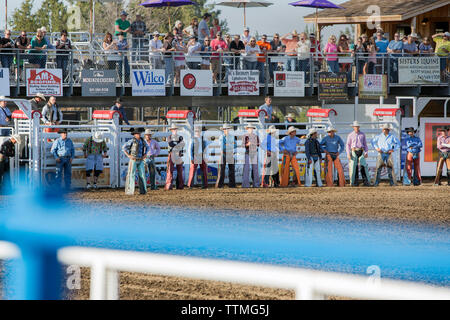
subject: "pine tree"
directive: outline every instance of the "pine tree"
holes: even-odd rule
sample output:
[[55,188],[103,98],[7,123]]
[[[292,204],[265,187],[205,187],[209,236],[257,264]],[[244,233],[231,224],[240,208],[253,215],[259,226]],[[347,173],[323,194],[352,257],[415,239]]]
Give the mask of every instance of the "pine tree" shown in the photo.
[[33,7],[34,3],[34,0],[24,0],[19,8],[15,9],[12,15],[12,18],[10,22],[10,25],[13,30],[32,32],[34,32],[41,27],[36,19],[36,17],[32,12]]
[[45,26],[48,32],[58,32],[64,29],[67,30],[67,25],[68,15],[66,6],[59,0],[44,0],[41,5],[40,9],[35,13],[36,20],[40,26]]

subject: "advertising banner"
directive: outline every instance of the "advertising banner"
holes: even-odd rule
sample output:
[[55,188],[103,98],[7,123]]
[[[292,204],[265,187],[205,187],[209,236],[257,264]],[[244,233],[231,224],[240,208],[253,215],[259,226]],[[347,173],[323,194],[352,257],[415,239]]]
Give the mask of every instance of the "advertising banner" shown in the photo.
[[33,96],[38,93],[41,93],[45,95],[62,96],[63,92],[62,87],[62,69],[26,69],[26,88],[27,96]]
[[344,72],[335,73],[329,72],[319,72],[319,100],[325,100],[348,99],[348,93],[347,74]]
[[6,97],[10,96],[10,88],[9,69],[7,68],[0,68],[0,95],[2,96],[6,96]]
[[181,70],[180,77],[181,77],[180,86],[180,96],[213,96],[212,71],[210,70]]
[[274,89],[274,96],[295,97],[305,97],[305,71],[284,71],[282,72],[274,72],[275,76]]
[[230,70],[228,78],[228,95],[259,95],[259,71],[251,70]]
[[116,96],[116,74],[115,70],[82,70],[81,86],[82,88],[82,96]]
[[145,70],[141,69],[139,70],[132,70],[131,76],[132,78],[132,96],[165,96],[166,93],[165,88],[165,69]]
[[359,75],[359,97],[362,99],[377,99],[381,96],[387,99],[388,95],[387,92],[387,75],[365,74],[367,75]]
[[398,59],[399,79],[399,84],[440,84],[440,57],[402,57]]

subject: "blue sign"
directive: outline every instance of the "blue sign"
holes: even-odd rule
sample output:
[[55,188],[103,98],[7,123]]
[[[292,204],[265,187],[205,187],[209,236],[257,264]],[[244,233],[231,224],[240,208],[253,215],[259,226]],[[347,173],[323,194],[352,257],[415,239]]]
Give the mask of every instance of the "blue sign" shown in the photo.
[[156,69],[154,70],[132,70],[132,96],[165,96],[165,70],[161,69]]

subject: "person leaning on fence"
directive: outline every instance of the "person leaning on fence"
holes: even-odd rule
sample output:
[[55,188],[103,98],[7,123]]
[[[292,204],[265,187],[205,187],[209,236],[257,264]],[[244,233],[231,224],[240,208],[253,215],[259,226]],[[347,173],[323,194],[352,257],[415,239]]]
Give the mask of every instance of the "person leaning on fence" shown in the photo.
[[321,170],[322,154],[322,150],[319,143],[318,138],[318,133],[315,128],[311,128],[309,131],[307,140],[305,142],[306,167],[305,182],[305,187],[311,187],[312,183],[313,175],[313,170],[316,183],[317,187],[322,187]]
[[252,184],[253,188],[258,188],[260,184],[258,169],[258,148],[260,145],[260,141],[258,135],[253,132],[256,128],[253,124],[247,124],[244,128],[248,131],[242,137],[242,145],[245,149],[245,158],[243,170],[242,188],[250,188],[249,178],[250,172],[252,176]]
[[0,136],[9,136],[12,129],[8,127],[11,126],[12,113],[11,112],[7,106],[7,101],[2,100],[7,98],[4,96],[0,96]]
[[[407,186],[411,185],[411,180],[415,186],[420,185],[422,181],[420,169],[420,153],[423,146],[421,139],[414,134],[418,131],[413,128],[414,127],[410,127],[405,129],[408,136],[405,141],[407,154],[406,154],[404,175],[403,180],[403,185]],[[412,168],[414,165],[414,177],[412,174]]]
[[261,148],[265,151],[265,155],[263,167],[262,178],[262,186],[267,189],[270,185],[270,178],[272,178],[273,183],[273,187],[279,187],[280,183],[279,174],[279,168],[278,164],[279,152],[278,140],[276,137],[277,131],[276,126],[272,125],[266,130],[267,134],[262,143]]
[[11,187],[10,182],[10,178],[9,174],[10,168],[10,162],[9,158],[13,158],[15,155],[15,143],[20,145],[21,141],[20,135],[15,134],[1,144],[0,149],[0,194],[2,194],[6,189]]
[[36,36],[32,38],[31,42],[30,46],[31,45],[30,49],[28,53],[30,54],[28,58],[30,64],[34,65],[34,68],[45,68],[46,64],[46,58],[47,60],[45,49],[47,49],[49,45],[45,39],[41,30],[39,28],[36,34]]
[[118,111],[120,115],[119,124],[120,125],[122,125],[124,121],[127,125],[130,125],[126,113],[124,109],[122,100],[120,98],[116,98],[115,103],[110,109],[112,111]]
[[156,183],[156,172],[155,157],[160,156],[160,146],[157,140],[152,138],[153,133],[151,129],[146,129],[144,135],[144,140],[147,146],[147,152],[145,156],[144,161],[148,169],[149,173],[150,182],[151,190],[157,190]]
[[368,156],[368,148],[365,134],[360,131],[360,124],[356,121],[354,121],[351,126],[352,126],[354,131],[348,135],[347,139],[346,146],[347,157],[349,161],[349,170],[350,182],[351,186],[359,186],[358,177],[358,169],[360,168],[364,186],[371,187],[369,179],[370,176],[366,159]]
[[122,150],[129,159],[128,168],[125,185],[125,194],[130,195],[134,195],[135,187],[135,177],[137,173],[138,178],[139,190],[140,194],[146,194],[147,190],[144,159],[147,152],[147,145],[144,140],[141,136],[141,132],[135,129],[131,131],[132,138],[123,145]]
[[384,166],[388,167],[387,168],[391,186],[396,186],[397,184],[396,172],[395,171],[393,153],[400,148],[400,141],[391,133],[391,129],[389,125],[385,124],[382,128],[382,133],[376,136],[372,139],[371,143],[374,149],[377,150],[378,154],[376,165],[376,170],[373,185],[378,186],[380,181],[381,171]]
[[12,50],[15,46],[14,42],[11,38],[11,31],[9,30],[5,30],[4,33],[4,37],[0,39],[0,61],[3,68],[8,68],[8,69],[12,66],[14,57],[13,50]]
[[320,145],[322,149],[326,154],[325,161],[325,179],[327,187],[333,187],[334,173],[335,169],[337,172],[338,183],[339,187],[345,187],[345,177],[342,165],[338,155],[345,151],[345,146],[344,142],[341,137],[336,134],[337,130],[332,126],[327,128],[327,133],[328,135],[321,140]]
[[172,45],[174,37],[170,32],[165,35],[162,50],[164,52],[165,74],[166,84],[172,84],[174,75],[174,51],[176,51],[176,48]]
[[296,136],[296,127],[290,126],[287,131],[288,135],[283,138],[279,143],[280,147],[280,151],[283,152],[281,168],[281,186],[286,188],[289,184],[290,176],[290,166],[292,165],[295,175],[294,181],[297,180],[297,185],[301,187],[300,174],[300,169],[296,158],[297,152],[297,146],[303,141]]
[[54,157],[56,161],[56,166],[55,187],[58,188],[61,186],[62,177],[63,173],[64,175],[65,190],[69,190],[71,186],[72,166],[72,162],[74,158],[75,154],[74,144],[71,139],[67,136],[68,134],[66,129],[61,129],[57,132],[60,134],[60,137],[54,141],[51,148],[51,152]]
[[[93,135],[85,140],[83,147],[83,152],[86,159],[86,182],[87,180],[86,189],[90,190],[92,188],[97,189],[97,183],[99,175],[103,172],[103,159],[107,157],[107,152],[108,150],[102,132],[96,131]],[[91,176],[93,172],[93,179]]]
[[161,51],[162,51],[163,45],[160,39],[159,38],[160,35],[158,31],[154,31],[153,36],[149,43],[149,47],[150,67],[152,69],[161,69],[163,68]]
[[193,182],[196,175],[197,167],[199,165],[202,172],[202,189],[206,189],[208,185],[208,177],[207,173],[208,169],[207,163],[205,162],[205,158],[206,142],[202,135],[202,131],[201,127],[196,127],[194,130],[194,136],[191,141],[190,154],[191,159],[190,164],[189,176],[188,181],[188,185],[187,183],[188,188],[193,188]]
[[119,52],[119,56],[122,58],[118,61],[118,63],[119,76],[120,82],[129,82],[130,76],[130,68],[128,59],[127,54],[129,50],[129,44],[125,36],[126,34],[122,32],[118,34],[117,48]]
[[[56,125],[60,125],[63,120],[63,114],[60,108],[57,106],[56,101],[56,97],[52,96],[50,96],[48,101],[47,104],[43,107],[42,112],[42,118],[41,118],[45,125],[49,126]],[[58,132],[59,129],[55,128],[46,128],[45,127],[44,132]]]
[[106,64],[106,68],[112,70],[116,69],[117,62],[120,58],[117,53],[118,48],[117,45],[117,41],[113,39],[112,34],[108,32],[107,32],[104,37],[102,44],[102,48],[105,54]]
[[448,186],[450,186],[450,127],[445,128],[447,129],[442,129],[438,130],[442,134],[437,137],[437,148],[439,152],[439,157],[437,163],[436,171],[436,175],[434,183],[434,186],[438,186],[442,184],[440,182],[444,164],[446,165],[447,170],[447,174]]
[[432,36],[433,40],[436,44],[435,52],[440,58],[441,81],[445,81],[446,79],[447,61],[449,57],[450,47],[450,32],[447,32],[443,33],[439,33]]
[[231,125],[225,124],[220,128],[223,132],[219,139],[220,153],[218,167],[218,175],[216,183],[216,188],[223,188],[224,184],[225,174],[227,164],[228,166],[228,177],[229,181],[228,184],[229,188],[236,188],[235,175],[235,152],[237,148],[236,138],[234,135],[230,135]]
[[62,69],[63,75],[63,80],[67,78],[68,73],[69,59],[69,53],[72,48],[71,42],[68,38],[68,34],[66,30],[62,30],[61,33],[60,39],[57,40],[55,45],[56,53],[56,60],[57,68]]
[[127,19],[128,14],[123,10],[122,10],[120,14],[120,18],[115,21],[115,35],[117,36],[121,33],[123,33],[125,38],[127,37],[127,33],[129,33],[131,28],[131,24]]
[[178,127],[174,123],[168,128],[171,132],[170,136],[167,139],[169,149],[168,154],[166,174],[165,190],[172,190],[173,173],[176,167],[177,172],[176,189],[184,189],[183,163],[183,158],[182,160],[183,152],[183,148],[185,147],[185,143],[182,136],[177,134]]

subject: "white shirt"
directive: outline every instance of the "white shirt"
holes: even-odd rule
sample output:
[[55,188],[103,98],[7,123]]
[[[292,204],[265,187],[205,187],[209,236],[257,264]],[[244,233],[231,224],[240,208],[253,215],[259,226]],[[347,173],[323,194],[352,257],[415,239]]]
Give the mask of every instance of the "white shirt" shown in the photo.
[[162,54],[159,52],[153,52],[160,49],[163,47],[162,41],[158,39],[155,42],[155,39],[152,39],[149,43],[149,51],[150,51],[149,55],[152,56],[159,56]]
[[310,49],[311,47],[309,39],[304,42],[300,41],[298,43],[297,53],[298,51],[298,58],[301,59],[309,59],[310,55]]
[[261,51],[258,45],[255,45],[255,47],[251,47],[250,45],[247,45],[245,51],[246,49],[246,55],[245,59],[250,62],[254,62],[257,61],[257,57],[256,55],[257,53],[261,53]]
[[249,32],[248,36],[243,35],[245,34],[241,35],[241,36],[240,40],[246,45],[250,42],[251,36]]
[[188,56],[192,56],[196,55],[196,51],[202,50],[201,49],[202,45],[200,43],[196,42],[195,44],[188,47],[188,51],[187,54]]
[[[198,29],[198,38],[199,42],[203,43],[204,38],[207,36],[209,37],[209,29],[207,23],[204,19],[202,19],[199,24]],[[202,31],[206,31],[205,32],[206,35],[203,34]]]

